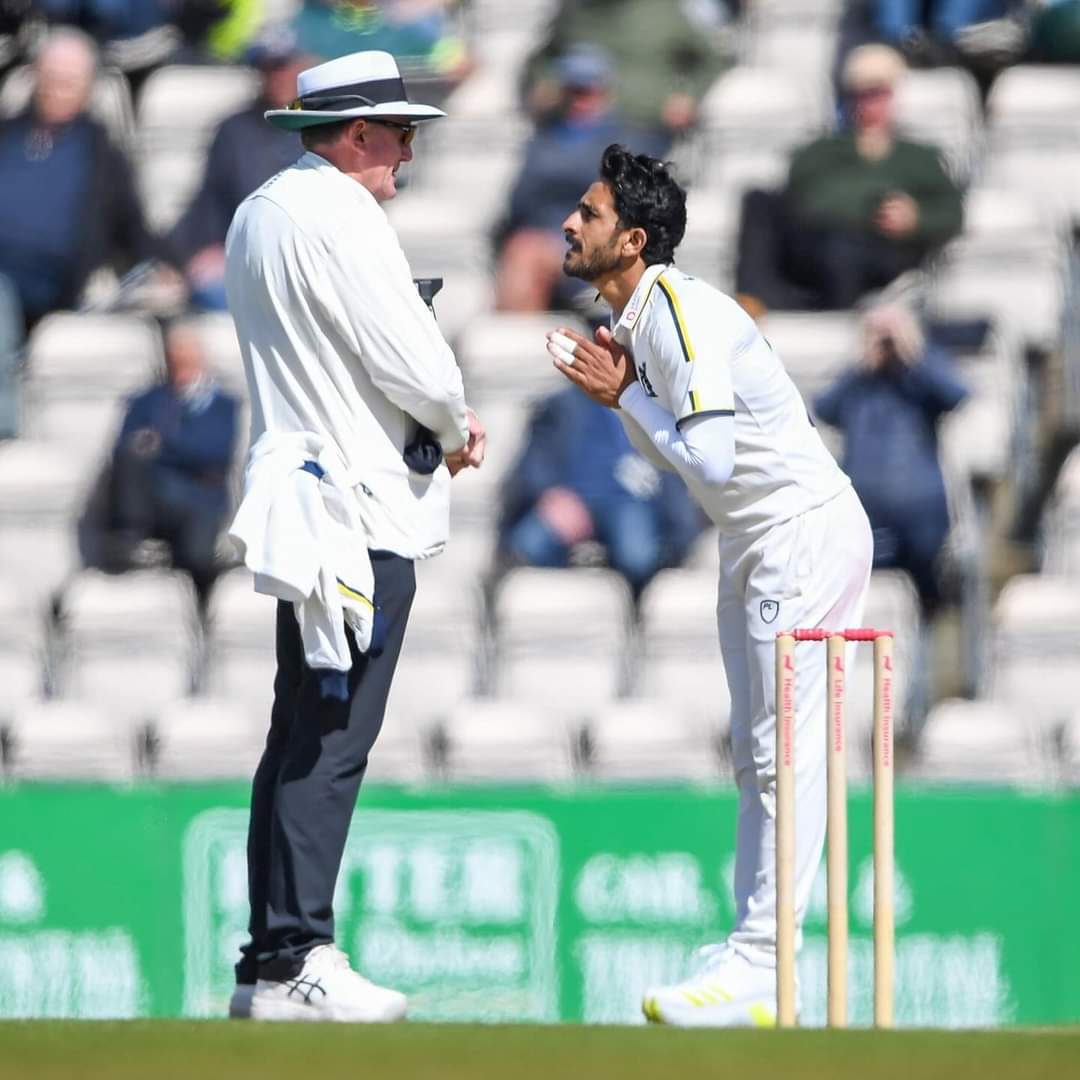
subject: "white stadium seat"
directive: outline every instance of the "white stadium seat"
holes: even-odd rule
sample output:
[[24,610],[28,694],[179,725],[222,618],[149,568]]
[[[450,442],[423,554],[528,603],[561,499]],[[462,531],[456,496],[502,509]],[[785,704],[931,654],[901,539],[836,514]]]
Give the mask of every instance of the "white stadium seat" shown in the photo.
[[[51,524],[41,522],[21,520],[0,510],[0,570],[5,578],[15,583],[23,597],[40,611],[47,602],[52,592],[66,580],[79,564],[74,524],[67,520],[59,520]],[[5,457],[0,454],[0,470]]]
[[934,707],[929,714],[908,775],[923,781],[950,782],[996,781],[1002,783],[1036,785],[1049,779],[1044,727],[1032,721],[1023,708],[1013,708],[994,703],[948,700]]
[[210,625],[211,647],[216,650],[237,651],[274,649],[277,598],[255,592],[253,575],[244,568],[236,568],[221,576],[216,583],[210,599]]
[[826,78],[803,78],[783,67],[734,66],[720,76],[704,95],[700,108],[700,117],[707,143],[718,153],[731,152],[739,146],[789,148],[820,133],[829,126],[831,98]]
[[74,455],[68,450],[46,443],[28,439],[0,442],[0,520],[6,526],[19,522],[47,522],[73,521],[76,510],[98,461],[94,454]]
[[153,774],[159,779],[182,780],[237,779],[250,780],[263,750],[267,726],[264,717],[256,722],[249,707],[241,702],[199,698],[174,700],[158,711],[151,724],[151,746],[150,763]]
[[706,782],[732,778],[730,763],[721,753],[723,729],[705,710],[693,711],[682,702],[666,697],[618,702],[590,715],[585,725],[588,771],[596,778],[609,781],[683,781]]
[[587,705],[615,698],[625,684],[630,595],[626,581],[614,571],[597,569],[552,570],[525,568],[510,571],[501,584],[494,601],[494,622],[497,645],[496,690],[500,696],[547,702],[571,712],[581,712]]
[[862,348],[858,317],[848,313],[789,313],[777,312],[767,314],[761,325],[762,332],[778,355],[810,408],[814,398],[830,385],[833,380],[857,358]]
[[504,781],[555,782],[569,779],[574,772],[572,729],[561,714],[550,711],[539,699],[524,699],[492,701],[471,699],[463,701],[443,725],[447,778],[456,781]]
[[730,696],[720,652],[717,623],[718,571],[711,569],[670,569],[659,572],[644,592],[641,600],[640,645],[632,671],[635,692],[669,702],[676,711],[690,715],[698,713],[710,716],[717,724],[730,713]]
[[1028,717],[1037,718],[1051,724],[1062,724],[1076,710],[1072,676],[1080,667],[1080,585],[1075,580],[1049,575],[1024,574],[1013,577],[1002,590],[993,611],[992,675],[991,698]]
[[12,709],[38,695],[42,690],[43,672],[42,634],[44,613],[34,597],[22,587],[22,583],[17,577],[7,575],[8,567],[0,562],[5,574],[0,579],[0,719],[9,716]]
[[1005,333],[1021,342],[1045,352],[1050,350],[1060,341],[1065,300],[1065,281],[1058,252],[1051,248],[1022,253],[1015,250],[1008,260],[960,248],[952,254],[934,283],[930,297],[932,311],[948,319],[989,318]]
[[987,99],[987,109],[992,139],[996,145],[1020,143],[1030,145],[1052,139],[1077,141],[1076,118],[1080,113],[1080,73],[1072,66],[1018,65],[1004,69],[994,81]]
[[981,141],[981,105],[978,85],[970,73],[960,68],[938,68],[930,70],[908,70],[896,88],[896,117],[899,130],[907,137],[937,147],[957,178],[964,181],[970,173]]
[[80,397],[111,398],[143,388],[161,375],[163,354],[160,332],[152,321],[135,315],[55,313],[42,320],[31,335],[27,365],[32,391],[36,397],[59,399]]
[[240,110],[251,100],[257,89],[257,76],[253,70],[238,66],[201,66],[167,65],[150,74],[141,92],[137,111],[138,131],[137,179],[149,222],[156,229],[165,230],[173,224],[194,192],[201,175],[206,152],[216,126],[229,115]]
[[11,778],[21,780],[51,780],[126,781],[135,778],[139,758],[138,747],[139,725],[130,718],[113,710],[101,710],[86,702],[53,702],[31,703],[19,709],[14,717],[5,727],[6,771]]

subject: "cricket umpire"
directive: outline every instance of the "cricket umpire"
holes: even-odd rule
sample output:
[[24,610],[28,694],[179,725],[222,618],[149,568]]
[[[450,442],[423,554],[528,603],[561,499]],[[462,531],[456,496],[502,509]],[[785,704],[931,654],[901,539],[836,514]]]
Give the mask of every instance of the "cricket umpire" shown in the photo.
[[[414,560],[439,554],[448,537],[450,476],[483,461],[485,432],[465,401],[461,374],[432,314],[418,295],[405,255],[380,204],[395,196],[398,169],[413,158],[413,140],[421,124],[445,115],[436,107],[410,102],[396,63],[389,53],[367,50],[300,72],[296,102],[265,114],[270,124],[301,133],[303,156],[252,193],[238,208],[226,239],[226,290],[244,361],[252,409],[251,447],[240,515],[249,524],[264,506],[267,534],[248,541],[247,552],[286,566],[272,576],[301,579],[313,559],[322,582],[330,581],[326,611],[349,646],[336,672],[312,663],[310,601],[278,599],[276,631],[277,670],[269,735],[253,784],[248,850],[251,941],[242,950],[230,1014],[277,1020],[391,1021],[405,1017],[406,998],[361,977],[334,943],[333,895],[347,834],[370,751],[379,732],[415,589]],[[360,552],[374,593],[371,600],[327,564],[331,553],[296,549],[297,523],[322,513],[311,494],[324,489],[329,471],[336,509],[313,526],[316,538],[329,520],[339,536],[342,522],[359,522],[350,558]],[[341,625],[342,594],[374,608],[374,636],[367,651]]]

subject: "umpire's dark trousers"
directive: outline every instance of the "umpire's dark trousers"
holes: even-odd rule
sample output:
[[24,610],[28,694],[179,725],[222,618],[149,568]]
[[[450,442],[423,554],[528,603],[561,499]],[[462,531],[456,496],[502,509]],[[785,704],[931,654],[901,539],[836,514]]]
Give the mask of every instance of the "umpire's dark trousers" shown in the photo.
[[349,634],[353,665],[348,675],[348,701],[322,696],[319,673],[306,666],[299,628],[291,603],[278,601],[276,640],[277,669],[271,724],[265,749],[254,778],[248,842],[248,860],[251,938],[236,969],[238,982],[251,983],[257,977],[280,980],[297,974],[309,949],[334,941],[333,896],[350,822],[371,749],[379,733],[415,590],[414,563],[395,555],[372,552],[376,596],[387,634],[379,655],[359,655]]

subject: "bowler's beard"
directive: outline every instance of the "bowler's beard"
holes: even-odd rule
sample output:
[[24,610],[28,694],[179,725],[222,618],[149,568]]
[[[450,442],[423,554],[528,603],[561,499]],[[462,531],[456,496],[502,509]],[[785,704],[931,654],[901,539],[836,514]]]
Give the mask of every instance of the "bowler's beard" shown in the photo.
[[563,271],[566,276],[592,282],[605,275],[618,269],[620,262],[614,243],[611,246],[594,251],[587,259],[580,252],[568,251],[563,261]]

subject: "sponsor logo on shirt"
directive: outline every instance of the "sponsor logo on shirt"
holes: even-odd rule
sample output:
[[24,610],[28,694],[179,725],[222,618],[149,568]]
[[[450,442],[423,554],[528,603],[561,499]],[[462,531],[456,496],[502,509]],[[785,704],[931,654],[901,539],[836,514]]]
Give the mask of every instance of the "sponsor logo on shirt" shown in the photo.
[[636,367],[638,379],[644,390],[648,396],[655,398],[657,395],[648,377],[645,364],[637,364]]

